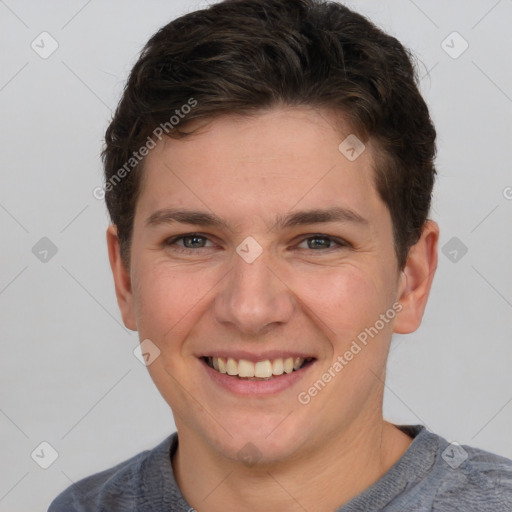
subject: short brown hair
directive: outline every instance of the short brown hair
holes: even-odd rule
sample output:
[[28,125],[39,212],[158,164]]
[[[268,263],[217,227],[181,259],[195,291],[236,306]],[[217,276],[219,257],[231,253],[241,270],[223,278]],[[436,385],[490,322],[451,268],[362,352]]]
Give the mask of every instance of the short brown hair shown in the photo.
[[[106,133],[106,144],[103,154],[106,185],[105,198],[112,222],[117,226],[123,259],[128,266],[135,207],[140,190],[143,160],[138,151],[155,138],[155,128],[164,127],[166,136],[179,138],[185,136],[182,130],[192,118],[212,118],[225,114],[252,114],[277,106],[313,106],[337,112],[348,121],[355,134],[364,141],[371,138],[378,150],[374,157],[375,188],[390,211],[398,268],[404,267],[410,247],[418,241],[429,212],[436,170],[434,166],[436,133],[425,102],[418,89],[418,80],[409,51],[395,38],[385,33],[363,16],[336,2],[317,0],[225,0],[208,8],[187,14],[165,25],[147,42],[130,74],[120,102]],[[179,119],[179,123],[171,123],[171,118]]]

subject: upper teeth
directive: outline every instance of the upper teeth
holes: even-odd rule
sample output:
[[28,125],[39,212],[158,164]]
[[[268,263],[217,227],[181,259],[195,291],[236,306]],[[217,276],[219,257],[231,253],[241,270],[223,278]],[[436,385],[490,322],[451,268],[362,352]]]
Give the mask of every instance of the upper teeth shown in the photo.
[[300,368],[306,359],[299,357],[278,358],[273,360],[265,360],[254,363],[243,359],[237,360],[233,358],[213,357],[209,357],[209,361],[215,370],[233,376],[267,378],[273,375],[281,375],[284,373],[289,373]]

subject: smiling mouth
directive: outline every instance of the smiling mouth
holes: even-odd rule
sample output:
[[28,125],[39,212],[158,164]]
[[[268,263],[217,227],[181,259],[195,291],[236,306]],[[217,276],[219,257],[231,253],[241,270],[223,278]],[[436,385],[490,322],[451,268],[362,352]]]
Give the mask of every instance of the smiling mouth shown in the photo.
[[254,362],[242,359],[238,360],[230,357],[202,357],[202,360],[211,368],[219,373],[243,380],[270,380],[277,377],[299,371],[313,362],[316,358],[310,357],[306,358],[296,357],[279,358]]

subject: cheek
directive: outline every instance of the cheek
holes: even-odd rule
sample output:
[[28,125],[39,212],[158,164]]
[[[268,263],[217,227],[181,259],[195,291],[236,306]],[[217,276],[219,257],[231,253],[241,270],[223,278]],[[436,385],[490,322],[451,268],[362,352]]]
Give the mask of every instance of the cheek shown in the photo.
[[300,298],[315,314],[324,323],[330,338],[334,337],[341,340],[346,340],[356,335],[363,329],[374,322],[387,307],[386,299],[388,295],[381,284],[369,273],[360,268],[346,266],[335,270],[314,274],[302,273],[296,281],[296,286],[292,289],[299,290]]
[[189,272],[185,269],[179,270],[154,263],[142,269],[138,277],[137,293],[134,298],[140,336],[146,338],[153,339],[160,344],[167,344],[174,338],[180,337],[180,333],[186,332],[187,319],[193,317],[195,311],[201,309],[201,300],[208,297],[207,290],[212,288],[208,284],[208,278],[206,273],[198,274]]

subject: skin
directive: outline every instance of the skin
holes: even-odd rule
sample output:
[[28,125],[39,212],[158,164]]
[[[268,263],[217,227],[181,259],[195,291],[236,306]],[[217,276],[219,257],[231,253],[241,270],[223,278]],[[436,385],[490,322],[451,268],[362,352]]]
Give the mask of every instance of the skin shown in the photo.
[[[136,208],[129,270],[122,262],[115,225],[107,229],[107,240],[118,302],[126,327],[139,331],[140,340],[150,339],[162,352],[147,368],[159,391],[172,409],[179,436],[179,447],[172,463],[177,482],[188,503],[201,512],[241,510],[262,511],[335,510],[378,480],[405,453],[412,439],[381,417],[385,369],[392,333],[410,333],[420,326],[437,263],[438,225],[428,220],[418,243],[411,248],[405,268],[399,271],[393,243],[391,217],[373,185],[372,155],[377,150],[370,141],[356,161],[349,161],[337,148],[350,131],[347,125],[341,131],[327,112],[298,107],[273,109],[251,117],[226,115],[202,124],[195,122],[195,134],[185,139],[163,141],[146,157],[144,183]],[[316,361],[294,385],[272,396],[239,396],[213,383],[197,356],[232,350],[246,350],[253,354],[270,350],[297,350],[314,356]],[[395,303],[402,309],[306,406],[298,402],[297,395],[306,390],[346,352],[357,335],[374,324]],[[275,217],[300,210],[323,209],[334,206],[349,208],[367,220],[366,224],[338,221],[274,229]],[[229,227],[208,227],[174,222],[148,227],[145,219],[161,208],[187,208],[213,213],[224,219]],[[236,253],[237,246],[249,235],[257,241],[264,252],[250,265]],[[237,453],[249,442],[257,448],[260,459],[250,466],[241,462]],[[200,232],[199,245],[184,245],[184,240],[165,245],[169,237]],[[331,237],[320,239],[320,249],[310,243],[313,234]],[[349,242],[338,246],[334,239]]]

